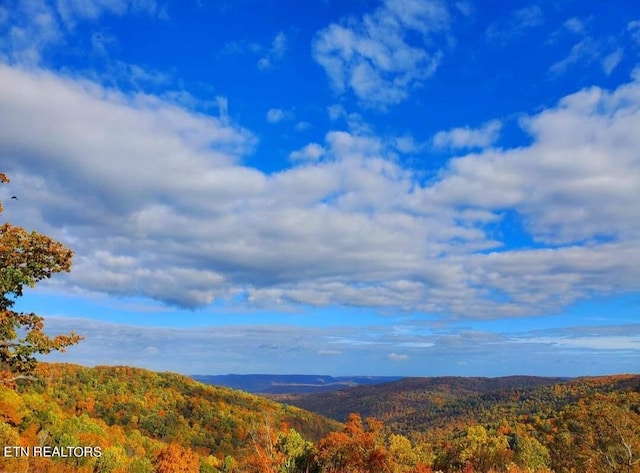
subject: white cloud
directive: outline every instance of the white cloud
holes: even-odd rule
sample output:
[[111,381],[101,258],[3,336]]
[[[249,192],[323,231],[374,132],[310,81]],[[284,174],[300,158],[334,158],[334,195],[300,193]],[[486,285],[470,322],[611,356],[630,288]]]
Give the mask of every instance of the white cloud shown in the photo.
[[[332,24],[318,33],[313,43],[313,58],[325,69],[334,90],[341,94],[350,89],[363,104],[379,107],[396,104],[406,99],[413,88],[420,86],[425,79],[432,75],[438,66],[443,51],[436,48],[431,51],[426,50],[427,40],[432,41],[434,35],[444,33],[449,29],[450,17],[445,5],[438,1],[424,0],[401,1],[397,0],[386,0],[384,5],[361,19]],[[416,35],[422,40],[416,41],[408,40],[410,35]]]
[[56,5],[58,13],[66,25],[70,27],[74,27],[77,20],[94,20],[105,13],[121,15],[126,11],[128,2],[124,0],[57,0]]
[[[194,113],[149,95],[125,95],[90,82],[59,77],[47,72],[0,66],[0,165],[13,179],[10,190],[29,189],[28,196],[2,214],[10,221],[50,234],[72,245],[77,255],[71,275],[53,281],[62,291],[71,287],[108,294],[146,297],[185,307],[200,307],[215,299],[240,300],[257,307],[345,305],[415,311],[470,318],[509,317],[554,310],[595,294],[614,295],[636,290],[640,274],[640,134],[640,82],[630,82],[610,92],[594,87],[566,97],[555,106],[522,121],[533,143],[516,149],[488,149],[454,159],[431,180],[424,184],[396,159],[397,144],[374,136],[369,130],[328,132],[323,143],[310,143],[297,151],[308,158],[272,175],[240,164],[242,158],[253,149],[255,138],[228,118]],[[541,247],[510,249],[495,231],[507,210],[520,216],[524,232]]]
[[264,47],[258,43],[244,40],[237,40],[233,41],[229,41],[224,44],[221,50],[221,54],[260,54],[264,49]]
[[399,347],[400,346],[408,348],[430,348],[436,345],[432,342],[415,341],[417,342],[403,342],[399,343]]
[[268,122],[273,124],[278,123],[286,119],[289,119],[293,117],[293,113],[292,112],[277,108],[272,108],[267,111],[266,118]]
[[327,108],[327,112],[330,119],[330,120],[335,121],[342,117],[346,115],[346,112],[343,106],[338,104],[335,104],[328,107]]
[[4,59],[26,64],[37,64],[40,60],[42,50],[49,45],[60,41],[62,37],[61,25],[59,24],[55,10],[43,0],[36,0],[22,1],[14,0],[5,10],[8,14],[8,23],[12,25],[6,31],[0,42],[0,51]]
[[286,53],[287,45],[287,40],[286,35],[282,32],[278,32],[272,42],[271,46],[257,62],[258,69],[263,70],[271,69],[274,65],[274,63],[282,59]]
[[556,106],[522,122],[535,141],[528,147],[502,151],[490,151],[452,160],[441,181],[429,190],[429,194],[458,204],[490,209],[513,208],[524,216],[528,231],[538,240],[557,243],[568,243],[607,235],[625,239],[638,236],[640,230],[635,223],[640,206],[636,203],[638,199],[640,172],[638,158],[632,149],[640,144],[632,130],[640,124],[640,87],[637,81],[621,86],[612,93],[595,87],[567,96]]
[[627,29],[630,33],[634,41],[639,45],[640,45],[640,20],[636,20],[628,23],[627,28]]
[[516,11],[513,16],[516,25],[521,28],[528,28],[540,25],[544,21],[544,17],[542,9],[538,5],[534,5],[527,7],[523,8]]
[[459,1],[455,3],[455,5],[456,9],[460,11],[463,15],[468,17],[472,16],[475,12],[475,8],[474,7],[470,2],[464,1]]
[[611,74],[623,59],[624,51],[615,37],[600,37],[588,34],[585,24],[580,20],[576,18],[571,18],[565,22],[564,27],[568,30],[581,36],[581,39],[574,44],[566,57],[556,62],[549,67],[549,72],[554,75],[559,75],[564,73],[571,68],[577,65],[583,65],[599,64],[602,70],[607,76]]
[[579,34],[584,32],[585,28],[583,21],[578,18],[574,17],[572,17],[565,21],[564,26],[568,31]]
[[410,357],[408,355],[404,354],[391,353],[388,357],[391,361],[397,362],[409,360]]
[[57,12],[67,27],[74,27],[78,20],[94,20],[105,14],[109,14],[122,15],[130,11],[134,13],[142,13],[150,15],[156,15],[159,11],[156,0],[56,0],[56,8]]
[[336,350],[319,350],[318,353],[319,355],[328,356],[333,356],[342,354],[342,351]]
[[281,58],[285,54],[287,47],[287,42],[286,35],[282,32],[278,32],[272,42],[271,53],[275,58]]
[[545,20],[544,13],[540,7],[536,5],[532,5],[514,11],[505,18],[497,22],[490,25],[487,29],[486,34],[489,39],[493,41],[503,42],[507,42],[514,37],[522,34],[527,30],[543,24]]
[[55,1],[41,0],[9,0],[7,9],[3,10],[12,26],[6,30],[4,37],[0,38],[0,53],[5,59],[22,64],[35,65],[40,63],[43,52],[50,46],[61,43],[67,35],[72,33],[77,23],[81,21],[94,20],[105,14],[123,15],[129,12],[153,15],[166,15],[166,12],[161,11],[154,0],[59,0]]
[[470,148],[483,148],[493,145],[498,139],[502,124],[497,120],[493,120],[484,124],[480,128],[474,129],[468,127],[460,128],[455,128],[451,130],[438,132],[433,138],[433,143],[436,148],[447,148],[451,149]]
[[602,68],[606,75],[610,75],[613,71],[620,63],[623,57],[623,52],[622,48],[619,48],[614,51],[603,58],[601,62]]
[[304,131],[309,129],[312,128],[312,124],[306,121],[301,121],[297,123],[296,122],[295,129],[297,131]]
[[416,142],[412,135],[406,135],[394,138],[395,146],[398,151],[405,154],[416,153],[421,151],[425,148],[424,144]]
[[[45,322],[50,333],[65,333],[73,329],[86,337],[83,343],[70,347],[67,353],[48,355],[48,360],[93,365],[127,365],[165,371],[169,370],[189,374],[248,373],[276,373],[283,369],[308,374],[353,375],[374,362],[377,374],[420,376],[431,375],[478,375],[478,366],[486,376],[522,374],[575,376],[616,372],[632,372],[636,368],[639,349],[640,326],[597,327],[599,337],[594,334],[594,327],[568,327],[559,330],[496,334],[479,331],[449,329],[444,333],[434,329],[428,336],[413,333],[428,330],[424,325],[406,326],[406,333],[399,335],[382,326],[358,327],[341,326],[321,328],[254,325],[195,326],[190,328],[167,328],[114,324],[81,318],[47,317]],[[327,356],[341,362],[327,365]],[[613,366],[609,357],[616,357]]]
[[565,72],[569,66],[578,63],[583,60],[590,63],[594,58],[599,56],[600,54],[599,48],[596,42],[592,38],[588,37],[581,40],[572,47],[569,55],[565,58],[555,63],[550,67],[549,71],[554,74],[560,74]]
[[548,344],[563,348],[583,350],[610,351],[629,350],[638,351],[640,346],[640,336],[636,335],[628,336],[594,336],[587,337],[540,337],[516,339],[515,342],[522,343]]
[[295,161],[313,161],[318,159],[323,156],[325,152],[324,148],[320,145],[316,143],[310,143],[303,148],[299,150],[292,152],[289,156],[289,158]]

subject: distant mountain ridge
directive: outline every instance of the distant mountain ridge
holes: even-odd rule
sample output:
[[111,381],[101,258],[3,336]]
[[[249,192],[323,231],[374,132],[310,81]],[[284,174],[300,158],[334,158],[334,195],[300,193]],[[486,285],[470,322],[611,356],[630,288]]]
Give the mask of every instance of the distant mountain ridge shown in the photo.
[[414,413],[422,411],[430,416],[442,410],[444,406],[449,406],[447,415],[455,415],[452,411],[456,411],[461,400],[468,400],[474,404],[480,401],[493,402],[503,398],[509,399],[514,392],[523,392],[540,387],[551,386],[567,382],[571,378],[524,376],[512,376],[492,378],[484,377],[466,377],[445,376],[441,377],[407,377],[382,385],[357,386],[334,392],[325,392],[314,394],[300,394],[294,393],[269,396],[270,398],[306,409],[340,421],[345,421],[349,413],[358,412],[364,417],[373,416],[386,420],[397,415],[398,409]]
[[227,387],[255,394],[297,394],[326,392],[364,385],[373,385],[397,381],[403,377],[379,376],[346,376],[336,377],[325,375],[299,375],[293,374],[289,375],[267,374],[228,374],[226,375],[194,375],[190,376],[197,381],[207,384]]
[[618,375],[572,378],[524,376],[511,376],[498,378],[458,377],[405,378],[392,382],[378,385],[360,386],[337,391],[311,394],[278,394],[266,395],[271,399],[301,408],[341,422],[345,421],[350,413],[357,412],[364,418],[372,415],[396,432],[426,431],[434,427],[445,428],[455,422],[463,424],[494,422],[498,419],[526,415],[536,412],[560,411],[567,405],[597,393],[640,391],[640,375],[622,374]]

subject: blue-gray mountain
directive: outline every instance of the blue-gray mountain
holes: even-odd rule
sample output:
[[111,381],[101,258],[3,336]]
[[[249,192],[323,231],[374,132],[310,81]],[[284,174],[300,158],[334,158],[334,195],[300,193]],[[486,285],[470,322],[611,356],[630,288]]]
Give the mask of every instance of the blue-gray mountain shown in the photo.
[[248,374],[228,374],[226,375],[196,375],[190,376],[196,380],[208,384],[228,387],[245,391],[250,393],[261,394],[315,393],[340,390],[346,388],[364,385],[371,385],[396,381],[403,378],[399,377],[369,376],[351,376],[335,377],[324,375],[304,375]]

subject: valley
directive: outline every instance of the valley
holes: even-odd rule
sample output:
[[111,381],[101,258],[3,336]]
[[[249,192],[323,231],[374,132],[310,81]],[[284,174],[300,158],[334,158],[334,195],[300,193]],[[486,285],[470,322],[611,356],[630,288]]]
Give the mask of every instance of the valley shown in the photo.
[[[16,388],[0,388],[0,439],[7,452],[89,452],[93,455],[0,456],[0,471],[8,473],[28,472],[89,473],[424,473],[452,473],[637,473],[640,468],[640,375],[628,375],[576,378],[558,378],[519,376],[499,378],[466,378],[462,377],[406,378],[324,392],[263,393],[259,396],[227,387],[206,385],[185,376],[127,367],[94,367],[43,363],[37,367],[37,382],[20,382]],[[290,386],[294,390],[314,379],[331,386],[335,377],[252,377],[253,385]]]

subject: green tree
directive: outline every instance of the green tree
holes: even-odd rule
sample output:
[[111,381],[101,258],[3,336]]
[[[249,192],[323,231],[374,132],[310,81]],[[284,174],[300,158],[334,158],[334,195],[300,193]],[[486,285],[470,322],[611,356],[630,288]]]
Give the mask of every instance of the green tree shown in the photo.
[[393,473],[410,473],[414,472],[419,461],[418,455],[411,445],[411,441],[405,436],[397,434],[391,434],[389,438],[388,452],[390,460],[390,465]]
[[[9,456],[5,457],[3,454],[0,454],[0,471],[4,473],[14,473],[26,471],[26,457],[16,458]],[[17,429],[6,423],[0,420],[0,448],[7,446],[16,446],[20,445],[19,440],[19,434]]]
[[153,473],[153,466],[151,462],[148,458],[143,457],[141,458],[133,458],[127,467],[127,471],[130,473]]
[[[34,287],[39,281],[49,278],[56,273],[70,270],[73,252],[62,244],[34,231],[30,232],[22,228],[5,223],[0,226],[0,384],[11,385],[20,378],[30,378],[37,364],[36,355],[49,353],[53,351],[63,351],[67,347],[80,341],[81,337],[73,333],[51,337],[45,334],[43,319],[35,314],[12,311],[16,298],[21,297],[25,286]],[[9,179],[4,173],[0,173],[0,183],[8,183]],[[0,202],[0,214],[3,209]]]
[[94,473],[111,473],[119,469],[125,462],[126,455],[125,454],[121,447],[110,447],[103,451],[101,456],[97,460],[94,466]]
[[294,429],[288,429],[285,433],[281,433],[277,443],[278,450],[284,454],[285,459],[281,468],[284,473],[309,473],[315,468],[314,459],[315,453],[315,449],[312,443],[304,439],[299,432]]
[[469,464],[473,466],[473,470],[484,473],[492,470],[504,471],[510,462],[512,453],[509,448],[508,438],[498,432],[490,432],[481,425],[475,425],[467,428],[466,436],[463,442],[464,447],[461,453],[461,459],[463,464]]
[[512,447],[514,451],[514,460],[517,465],[529,468],[534,471],[541,469],[548,468],[550,464],[550,457],[548,449],[543,445],[534,437],[521,425],[516,427],[515,432],[512,436],[511,441]]
[[615,473],[636,473],[640,471],[640,396],[636,393],[628,393],[626,396],[618,393],[607,395],[599,395],[595,397],[590,412],[590,422],[593,429],[592,449],[598,454],[599,466],[601,471]]
[[599,394],[579,401],[562,412],[558,420],[559,431],[554,435],[550,448],[552,469],[558,473],[573,473],[577,471],[588,473],[640,473],[640,393],[634,392]]

